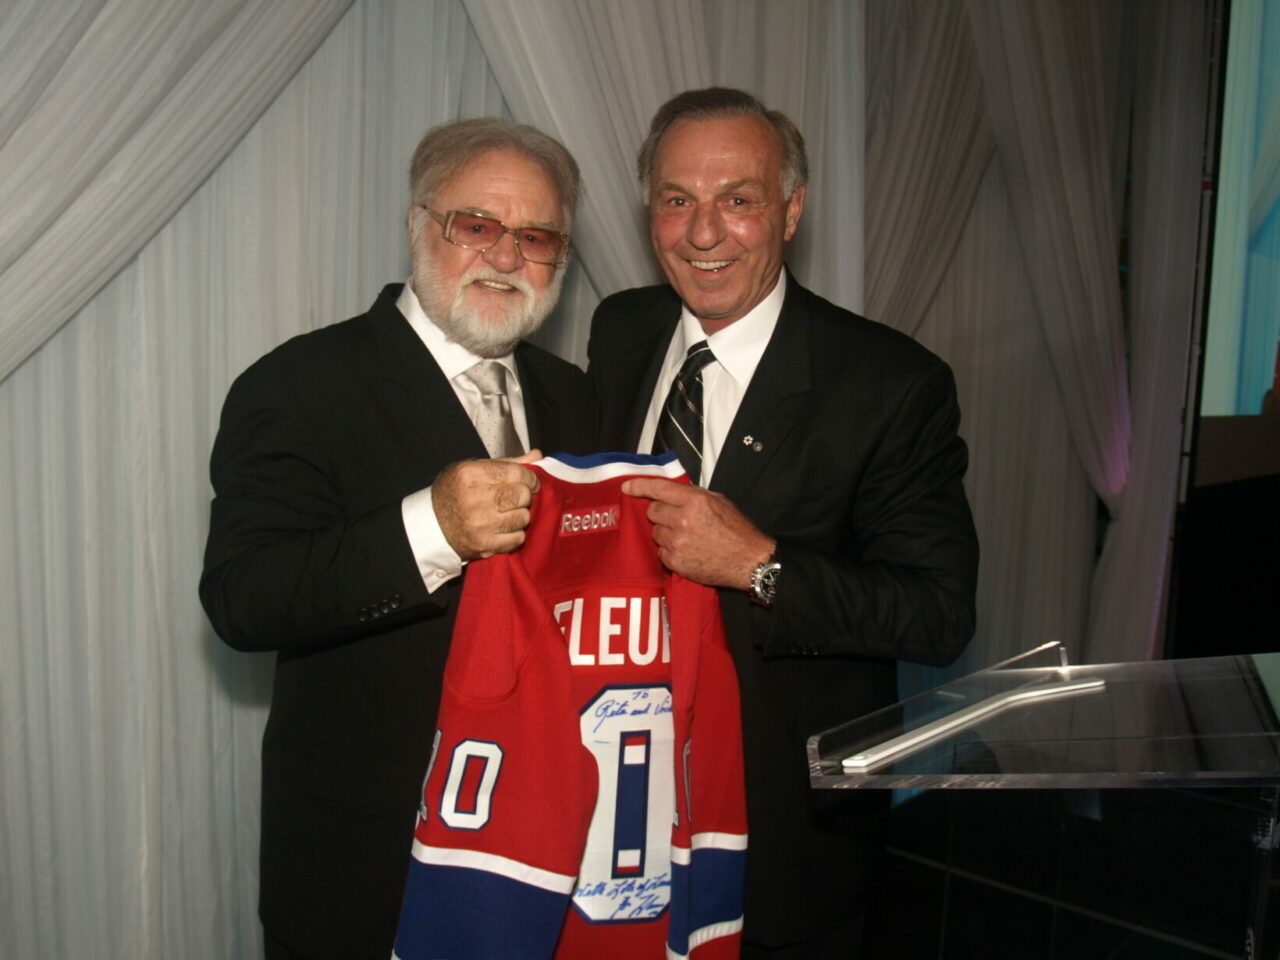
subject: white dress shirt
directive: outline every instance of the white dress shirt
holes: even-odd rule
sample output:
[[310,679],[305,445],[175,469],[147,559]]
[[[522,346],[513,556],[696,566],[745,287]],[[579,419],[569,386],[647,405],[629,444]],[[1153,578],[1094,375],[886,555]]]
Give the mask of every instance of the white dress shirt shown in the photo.
[[[430,593],[460,574],[465,564],[445,538],[435,514],[430,486],[402,498],[402,518],[407,536],[425,586]],[[483,358],[447,338],[442,330],[426,316],[411,284],[407,281],[397,302],[397,307],[426,347],[450,383],[469,419],[474,423],[481,401],[480,389],[463,373]],[[516,431],[525,450],[529,450],[529,438],[524,405],[513,352],[494,359],[506,368],[508,375],[508,400]]]
[[702,369],[704,421],[700,485],[708,486],[744,394],[777,324],[785,294],[785,271],[781,271],[773,289],[746,315],[708,337],[703,331],[701,322],[683,305],[681,317],[671,339],[640,436],[638,453],[651,452],[657,423],[671,385],[684,361],[688,348],[705,339],[715,359]]

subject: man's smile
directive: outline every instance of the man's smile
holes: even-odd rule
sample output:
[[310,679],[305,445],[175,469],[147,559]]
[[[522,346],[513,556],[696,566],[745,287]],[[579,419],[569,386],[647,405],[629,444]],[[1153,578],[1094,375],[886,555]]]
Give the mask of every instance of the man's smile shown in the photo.
[[497,281],[486,279],[476,279],[473,283],[486,289],[499,292],[513,292],[517,290],[515,286]]

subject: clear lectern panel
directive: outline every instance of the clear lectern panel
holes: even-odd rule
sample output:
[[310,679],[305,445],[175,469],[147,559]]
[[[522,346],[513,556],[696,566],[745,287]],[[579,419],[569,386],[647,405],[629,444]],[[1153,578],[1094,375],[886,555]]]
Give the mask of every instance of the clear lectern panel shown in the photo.
[[1060,645],[1050,644],[809,738],[808,745],[811,783],[821,788],[1047,788],[1256,786],[1280,783],[1280,654],[1069,666]]

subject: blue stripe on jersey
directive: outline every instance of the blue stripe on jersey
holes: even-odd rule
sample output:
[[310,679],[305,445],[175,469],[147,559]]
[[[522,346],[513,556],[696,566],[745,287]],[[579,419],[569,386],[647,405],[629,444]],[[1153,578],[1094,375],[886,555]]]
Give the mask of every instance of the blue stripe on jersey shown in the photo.
[[[697,848],[692,851],[690,865],[672,863],[671,919],[669,929],[669,948],[678,956],[687,956],[689,952],[689,936],[696,931],[720,924],[732,924],[743,916],[742,893],[746,851],[711,848]],[[692,889],[690,885],[691,870],[693,878]]]
[[491,960],[498,957],[511,960],[544,960],[553,954],[565,913],[567,897],[482,870],[413,862],[411,862],[394,954],[400,960]]
[[550,457],[576,469],[591,469],[609,464],[618,463],[640,466],[662,466],[677,458],[673,450],[656,455],[650,455],[613,451],[615,452],[601,452],[588,455],[576,455],[565,453],[553,453]]
[[613,878],[645,875],[645,858],[648,831],[650,763],[650,730],[622,731],[619,746],[614,832]]

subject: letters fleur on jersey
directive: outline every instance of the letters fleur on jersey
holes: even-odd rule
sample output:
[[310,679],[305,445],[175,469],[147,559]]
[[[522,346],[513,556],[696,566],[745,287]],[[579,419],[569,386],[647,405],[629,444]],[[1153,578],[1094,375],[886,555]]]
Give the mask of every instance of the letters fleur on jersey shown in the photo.
[[669,663],[671,658],[669,625],[665,600],[660,596],[635,596],[631,597],[579,597],[553,604],[553,616],[566,638],[571,666],[620,666],[625,664],[647,666],[660,656],[660,663]]

